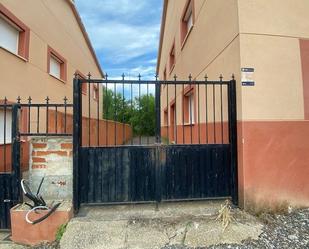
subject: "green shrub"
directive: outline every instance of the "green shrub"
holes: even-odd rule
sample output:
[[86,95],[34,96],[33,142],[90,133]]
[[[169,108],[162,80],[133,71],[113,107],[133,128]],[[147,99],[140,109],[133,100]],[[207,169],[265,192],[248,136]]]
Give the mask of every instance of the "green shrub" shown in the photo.
[[66,230],[67,224],[63,224],[60,226],[59,227],[56,233],[56,241],[60,241],[63,235]]

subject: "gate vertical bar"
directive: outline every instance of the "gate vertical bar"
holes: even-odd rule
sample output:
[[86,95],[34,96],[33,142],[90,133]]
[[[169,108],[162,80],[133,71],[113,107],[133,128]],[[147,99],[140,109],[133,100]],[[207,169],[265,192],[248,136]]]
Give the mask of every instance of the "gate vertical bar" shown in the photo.
[[155,178],[156,176],[155,184],[156,188],[155,189],[155,195],[156,201],[157,203],[161,202],[162,197],[161,192],[161,86],[160,81],[157,80],[159,76],[156,76],[155,95],[155,100],[156,120],[156,169],[156,173]]
[[233,75],[233,77],[228,86],[228,99],[229,109],[228,113],[229,117],[229,141],[230,145],[231,171],[231,194],[233,202],[233,204],[238,205],[238,169],[237,148],[237,110],[236,103],[237,105],[236,94],[236,82]]
[[75,77],[73,81],[73,203],[75,212],[77,212],[79,208],[80,204],[80,197],[79,174],[79,169],[80,165],[78,164],[80,163],[79,158],[79,149],[81,145],[82,131],[81,123],[82,119],[81,98],[81,86],[80,81],[77,76],[76,74]]
[[160,144],[161,142],[161,98],[161,86],[160,81],[157,80],[157,76],[156,78],[155,93],[155,101],[156,119],[156,143]]
[[20,188],[19,186],[21,170],[20,169],[20,146],[19,125],[19,110],[20,106],[18,104],[14,104],[12,107],[12,127],[11,131],[12,141],[12,174],[12,189],[13,197],[12,204],[14,205],[20,202],[21,201]]

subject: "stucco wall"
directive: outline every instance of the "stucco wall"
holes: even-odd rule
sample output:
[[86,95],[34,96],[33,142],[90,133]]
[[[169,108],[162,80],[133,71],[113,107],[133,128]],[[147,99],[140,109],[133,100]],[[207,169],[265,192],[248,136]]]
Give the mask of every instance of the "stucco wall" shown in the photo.
[[[33,102],[43,102],[47,95],[51,98],[51,102],[62,103],[65,95],[69,98],[68,102],[72,102],[73,92],[73,85],[72,83],[75,71],[78,70],[86,75],[89,71],[94,78],[101,78],[100,72],[97,66],[70,6],[65,0],[56,0],[58,1],[44,0],[37,1],[27,0],[22,1],[16,0],[0,0],[1,5],[2,4],[26,25],[30,28],[30,38],[29,61],[25,61],[1,48],[0,49],[0,63],[1,83],[2,87],[0,99],[6,96],[11,101],[15,101],[19,94],[24,100],[32,95]],[[63,82],[51,76],[47,73],[47,49],[48,45],[54,49],[67,60],[67,81]],[[84,96],[84,110],[88,109],[87,106],[86,96]],[[94,113],[96,104],[92,100],[93,113]]]
[[[305,49],[304,43],[309,37],[309,23],[308,18],[309,2],[305,0],[245,0],[227,1],[207,0],[195,1],[196,15],[194,26],[182,50],[179,35],[179,25],[181,14],[186,2],[187,1],[168,1],[166,16],[165,31],[163,37],[161,56],[159,63],[159,73],[162,80],[165,66],[168,62],[169,53],[174,37],[176,42],[176,64],[171,75],[167,74],[170,80],[175,72],[182,79],[186,79],[190,72],[194,78],[202,79],[207,72],[209,79],[215,80],[222,73],[226,79],[234,72],[237,83],[238,150],[239,193],[240,205],[252,210],[271,209],[288,205],[301,206],[309,206],[309,182],[304,180],[303,176],[308,174],[308,159],[306,153],[309,149],[306,139],[308,135],[309,123],[304,118],[305,108],[304,89],[308,89],[308,81],[303,70],[308,63],[306,57],[309,52]],[[240,70],[244,67],[254,68],[255,86],[242,86],[240,81],[241,75]],[[166,104],[166,90],[163,90],[162,97],[164,108]],[[300,38],[304,41],[300,48]]]
[[253,210],[285,208],[289,205],[298,206],[309,206],[309,183],[302,177],[309,174],[307,152],[309,148],[306,138],[308,136],[309,122],[304,120],[304,84],[300,44],[300,39],[309,39],[309,22],[307,16],[309,9],[309,4],[307,0],[265,1],[252,1],[239,0],[240,45],[241,67],[251,67],[255,69],[254,75],[255,87],[242,87],[242,121],[239,125],[239,141],[242,149],[239,153],[239,166],[241,187],[243,202],[247,208]]
[[[158,62],[159,66],[158,71],[160,79],[163,80],[164,70],[166,70],[167,79],[172,80],[175,73],[179,80],[187,80],[190,73],[193,79],[200,80],[204,80],[204,76],[207,74],[209,80],[219,80],[220,73],[224,76],[224,80],[231,80],[232,74],[235,74],[237,82],[240,77],[239,69],[240,67],[240,56],[237,1],[209,0],[194,0],[194,25],[187,38],[184,44],[181,43],[180,34],[180,27],[181,19],[187,0],[179,1],[168,1],[165,27],[163,37],[161,56]],[[167,102],[171,102],[176,99],[176,113],[177,124],[180,126],[177,132],[181,132],[183,120],[182,121],[183,106],[182,102],[183,90],[182,86],[177,86],[176,93],[177,97],[175,98],[175,86],[162,87],[161,98],[161,125],[164,126],[164,110],[167,106]],[[200,125],[205,126],[206,119],[205,102],[205,87],[201,85],[199,97],[196,86],[195,93],[195,112],[200,114]],[[208,91],[208,122],[212,124],[213,110],[212,100],[213,96],[211,91]],[[175,41],[175,67],[170,72],[169,61],[169,53]],[[216,112],[217,122],[221,116],[220,109],[220,89],[216,86]],[[227,121],[227,100],[226,91],[223,90],[223,121]],[[238,108],[241,108],[240,88],[238,84]],[[198,133],[196,125],[193,132]],[[241,116],[241,110],[237,114]]]

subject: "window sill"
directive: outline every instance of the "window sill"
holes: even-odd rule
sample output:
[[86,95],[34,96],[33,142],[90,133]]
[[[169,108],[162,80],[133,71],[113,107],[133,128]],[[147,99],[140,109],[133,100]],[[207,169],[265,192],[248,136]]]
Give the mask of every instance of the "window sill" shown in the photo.
[[184,123],[183,126],[194,126],[195,124],[193,121],[191,125],[191,123]]
[[49,73],[50,76],[55,79],[59,81],[64,84],[66,84],[66,81],[63,80]]
[[4,50],[4,51],[9,53],[9,54],[13,55],[18,58],[25,62],[28,62],[28,59],[25,58],[17,54],[16,54],[13,52],[1,46],[0,45],[0,49]]
[[193,24],[190,29],[187,33],[183,41],[181,46],[181,50],[183,50],[184,46],[185,46],[186,42],[187,41],[190,34],[194,26]]
[[11,141],[7,141],[4,145],[3,141],[1,144],[0,142],[0,147],[8,146],[12,145],[12,142]]

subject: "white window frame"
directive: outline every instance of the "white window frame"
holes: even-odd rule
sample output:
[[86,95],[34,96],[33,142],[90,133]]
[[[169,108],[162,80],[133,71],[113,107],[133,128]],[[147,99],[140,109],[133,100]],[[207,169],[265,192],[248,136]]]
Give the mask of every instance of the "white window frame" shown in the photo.
[[194,113],[195,112],[194,99],[194,93],[189,93],[191,94],[187,95],[188,99],[188,123],[190,124],[194,124],[195,122],[195,117]]
[[[0,33],[2,33],[0,40],[0,47],[4,48],[6,50],[17,55],[18,55],[19,47],[19,40],[20,32],[21,30],[14,24],[2,15],[0,13]],[[8,41],[5,41],[5,39],[3,35],[4,31],[7,34],[11,32],[11,37],[9,37]],[[13,42],[15,44],[9,45],[7,45],[6,42],[11,43],[9,42]]]
[[[59,79],[61,79],[61,66],[62,62],[56,57],[52,54],[51,53],[50,59],[50,63],[49,74]],[[56,63],[58,68],[55,67]],[[54,70],[55,68],[55,72]]]
[[[6,130],[5,135],[6,133],[6,138],[5,143],[7,144],[11,144],[12,140],[11,138],[12,124],[12,112],[10,109],[6,109]],[[0,109],[0,145],[3,145],[4,143],[4,108]]]

